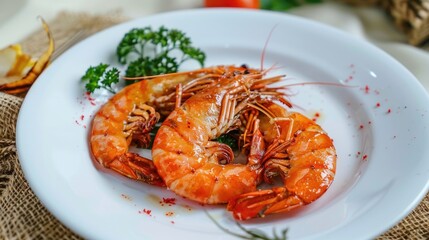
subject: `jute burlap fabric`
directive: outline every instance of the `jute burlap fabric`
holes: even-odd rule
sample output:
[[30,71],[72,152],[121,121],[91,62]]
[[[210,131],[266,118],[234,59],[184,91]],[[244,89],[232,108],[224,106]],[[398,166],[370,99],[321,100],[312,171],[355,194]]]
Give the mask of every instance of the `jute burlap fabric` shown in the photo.
[[78,237],[70,231],[51,215],[43,206],[32,192],[29,187],[23,175],[16,152],[15,141],[15,128],[17,116],[22,100],[20,98],[0,93],[0,124],[1,128],[0,133],[0,239],[78,239]]
[[[79,237],[64,226],[52,215],[45,208],[31,190],[23,175],[17,155],[15,144],[15,129],[18,112],[22,102],[22,98],[0,93],[0,239],[79,239]],[[120,13],[108,14],[101,16],[91,16],[86,14],[66,13],[61,13],[55,20],[49,23],[58,47],[78,31],[84,29],[87,35],[124,20]],[[417,208],[407,217],[394,227],[378,238],[380,239],[429,239],[429,195],[427,195]],[[43,30],[34,34],[22,43],[34,54],[38,54],[43,51],[45,38]]]
[[[0,239],[80,239],[80,237],[73,233],[63,225],[51,214],[47,210],[41,203],[31,190],[23,175],[17,155],[15,144],[15,128],[18,113],[23,99],[18,97],[5,94],[0,92]],[[119,10],[101,15],[89,15],[85,13],[78,13],[62,12],[54,19],[48,22],[49,26],[54,38],[58,50],[65,46],[70,47],[70,40],[79,34],[79,40],[100,30],[126,20],[126,19]],[[41,29],[22,42],[24,51],[35,57],[39,56],[47,48],[47,40],[46,33]]]

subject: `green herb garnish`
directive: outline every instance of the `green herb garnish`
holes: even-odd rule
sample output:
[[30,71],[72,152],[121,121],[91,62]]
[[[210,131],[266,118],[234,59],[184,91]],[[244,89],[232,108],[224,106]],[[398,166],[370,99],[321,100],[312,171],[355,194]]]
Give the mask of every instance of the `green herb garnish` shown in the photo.
[[[125,72],[125,77],[135,77],[164,74],[177,72],[181,64],[188,60],[196,60],[203,68],[206,55],[200,49],[193,47],[190,38],[186,36],[183,32],[176,29],[168,29],[162,26],[158,30],[154,30],[150,27],[140,28],[133,29],[126,33],[116,49],[118,60],[121,64],[126,64],[127,68]],[[113,84],[119,82],[119,70],[115,68],[108,69],[110,65],[101,63],[98,66],[90,67],[82,78],[82,80],[87,82],[86,86],[86,90],[92,93],[97,89],[103,88],[113,93],[115,93],[112,87]],[[127,83],[132,83],[135,81],[127,81]]]
[[[135,77],[170,73],[177,72],[180,65],[184,62],[191,59],[196,60],[203,68],[206,55],[200,49],[193,47],[190,38],[186,36],[183,32],[176,29],[168,29],[162,26],[158,30],[154,30],[150,27],[132,29],[125,35],[119,44],[116,51],[118,60],[122,64],[129,64],[126,73],[126,77]],[[179,53],[180,57],[175,57]]]
[[235,222],[238,227],[244,232],[242,233],[236,233],[220,225],[211,215],[206,212],[208,216],[216,226],[226,233],[231,235],[242,239],[253,240],[286,240],[287,238],[287,233],[288,229],[285,229],[281,231],[280,235],[279,236],[273,227],[273,236],[271,237],[269,236],[265,233],[258,229],[247,229],[242,226],[239,222]]
[[115,92],[112,87],[112,84],[119,82],[119,70],[115,67],[108,69],[110,65],[101,63],[97,66],[91,66],[86,72],[84,76],[81,77],[82,81],[87,82],[85,86],[86,90],[91,93],[98,89],[103,88],[107,90],[112,93],[116,93]]
[[227,145],[234,151],[238,149],[238,142],[236,138],[231,134],[227,133],[229,134],[224,134],[218,137],[215,141],[226,144]]
[[296,7],[303,6],[301,5],[308,4],[320,3],[324,0],[261,0],[261,8],[264,9],[278,11],[286,11]]

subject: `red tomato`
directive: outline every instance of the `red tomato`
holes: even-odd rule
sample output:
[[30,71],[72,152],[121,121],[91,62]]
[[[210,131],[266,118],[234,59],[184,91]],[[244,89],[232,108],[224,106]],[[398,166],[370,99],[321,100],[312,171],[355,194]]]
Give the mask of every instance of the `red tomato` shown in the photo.
[[205,7],[232,7],[251,8],[260,8],[260,4],[259,1],[261,0],[206,0],[204,1]]

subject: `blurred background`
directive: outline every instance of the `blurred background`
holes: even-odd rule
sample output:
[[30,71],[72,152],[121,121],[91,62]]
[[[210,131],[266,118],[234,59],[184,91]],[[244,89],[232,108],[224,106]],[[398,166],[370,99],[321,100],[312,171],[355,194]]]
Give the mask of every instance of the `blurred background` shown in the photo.
[[339,28],[353,27],[354,33],[363,34],[376,40],[391,40],[403,42],[408,42],[413,45],[422,46],[429,36],[428,24],[429,16],[429,1],[423,0],[406,1],[402,0],[338,0],[334,1],[324,0],[182,0],[178,1],[172,0],[112,0],[107,3],[101,0],[0,0],[0,48],[9,44],[23,39],[40,26],[37,16],[42,16],[45,20],[50,21],[65,11],[72,12],[82,12],[99,15],[107,15],[113,12],[119,12],[126,18],[137,18],[161,12],[183,9],[207,7],[238,7],[257,8],[276,11],[282,11],[334,25]]
[[[354,0],[179,0],[111,0],[107,2],[102,0],[0,0],[0,49],[4,48],[13,43],[23,43],[30,53],[37,53],[37,49],[44,48],[36,43],[46,37],[43,32],[37,38],[37,33],[41,31],[41,24],[37,17],[41,16],[47,21],[53,33],[58,47],[76,31],[85,31],[86,37],[101,29],[126,20],[142,17],[162,12],[184,9],[210,7],[243,7],[270,10],[299,16],[327,24],[373,43],[393,56],[409,69],[422,83],[429,91],[429,69],[425,65],[429,60],[429,44],[427,44],[429,35],[429,0],[364,0],[360,1]],[[83,36],[75,40],[81,40]]]

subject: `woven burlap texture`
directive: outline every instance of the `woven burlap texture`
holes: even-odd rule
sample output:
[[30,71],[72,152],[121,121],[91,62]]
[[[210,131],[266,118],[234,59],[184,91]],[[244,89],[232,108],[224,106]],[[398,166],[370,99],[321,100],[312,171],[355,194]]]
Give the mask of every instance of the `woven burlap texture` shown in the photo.
[[[18,158],[15,145],[15,129],[18,113],[22,102],[22,98],[0,93],[0,239],[79,239],[81,238],[69,230],[63,225],[51,214],[47,210],[33,193],[24,177]],[[119,10],[100,15],[91,15],[84,13],[61,12],[53,19],[48,22],[55,41],[56,48],[61,52],[67,48],[72,46],[73,43],[105,28],[127,20]],[[22,41],[23,50],[36,58],[41,55],[47,47],[47,40],[46,33],[41,29]]]
[[18,160],[15,144],[15,129],[18,112],[22,102],[20,98],[0,93],[0,124],[1,128],[0,135],[0,230],[0,238],[5,239],[77,239],[79,238],[60,223],[60,222],[47,211],[32,192],[25,179]]
[[[23,99],[9,95],[0,93],[0,239],[79,239],[79,237],[64,226],[43,206],[31,190],[24,176],[19,163],[15,145],[15,129],[17,116]],[[124,20],[120,13],[107,14],[102,16],[94,16],[82,13],[71,13],[63,12],[54,20],[50,24],[57,46],[64,44],[77,32],[84,32],[86,36],[104,28],[115,24]],[[417,208],[409,216],[377,239],[429,239],[429,195],[427,195]],[[44,32],[40,30],[22,43],[30,53],[37,55],[45,49],[46,39]]]

